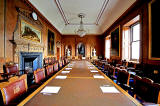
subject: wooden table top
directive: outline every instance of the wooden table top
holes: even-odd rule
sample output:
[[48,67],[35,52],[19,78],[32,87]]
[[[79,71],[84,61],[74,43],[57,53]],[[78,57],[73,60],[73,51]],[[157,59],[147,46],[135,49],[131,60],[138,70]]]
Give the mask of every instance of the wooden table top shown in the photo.
[[[89,69],[87,64],[91,64],[89,62],[85,61],[75,61],[73,66],[69,73],[65,74],[60,73],[64,70],[67,66],[64,68],[51,78],[39,88],[23,101],[18,105],[34,106],[133,106],[142,105],[133,98],[126,92],[123,90],[106,76],[100,71],[96,68],[95,69],[99,71],[95,73],[90,72],[91,69]],[[59,86],[61,87],[58,93],[57,94],[45,95],[39,92],[46,86]],[[103,93],[101,89],[100,90],[100,86],[107,86],[105,85],[116,87],[119,91],[121,93]],[[58,75],[67,75],[67,79],[56,79],[54,78]],[[96,79],[92,76],[96,74],[104,76],[104,79]]]

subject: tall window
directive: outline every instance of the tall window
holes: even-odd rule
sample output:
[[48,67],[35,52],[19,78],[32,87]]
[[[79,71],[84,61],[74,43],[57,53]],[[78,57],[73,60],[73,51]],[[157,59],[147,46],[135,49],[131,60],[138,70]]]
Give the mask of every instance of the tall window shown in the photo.
[[123,44],[122,51],[123,51],[122,54],[122,58],[124,61],[124,59],[128,61],[130,60],[130,54],[129,56],[130,52],[130,38],[129,34],[130,36],[129,32],[129,28],[128,27],[124,27],[123,30],[123,39],[122,37],[123,41],[123,42],[122,46]]
[[110,35],[106,37],[105,44],[105,56],[108,60],[110,57]]
[[137,23],[131,26],[131,37],[132,35],[131,42],[131,60],[139,60],[140,52],[140,25],[141,24]]
[[129,61],[139,61],[140,53],[140,26],[139,19],[139,15],[127,23],[123,26],[123,34],[122,41],[123,39],[122,43],[123,41],[122,46],[122,59],[125,59]]

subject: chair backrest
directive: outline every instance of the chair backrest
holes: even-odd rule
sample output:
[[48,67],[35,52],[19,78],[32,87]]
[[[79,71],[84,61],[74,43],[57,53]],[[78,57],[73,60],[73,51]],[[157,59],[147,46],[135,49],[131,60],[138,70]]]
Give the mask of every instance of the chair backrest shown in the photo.
[[22,95],[26,92],[27,92],[28,87],[27,84],[27,75],[25,74],[21,75],[23,76],[17,77],[16,77],[9,79],[9,82],[5,84],[5,86],[1,88],[1,91],[4,104],[7,105],[11,102],[13,101],[18,97]]
[[65,64],[65,62],[63,58],[62,61],[63,67]]
[[109,67],[108,74],[109,77],[113,75],[114,77],[115,73],[115,67],[110,65]]
[[59,68],[62,68],[63,64],[62,61],[60,61],[58,62]]
[[104,70],[108,71],[110,66],[111,65],[108,64],[104,65]]
[[45,73],[44,68],[39,69],[41,68],[37,69],[38,70],[34,71],[34,75],[35,83],[41,83],[41,81],[45,79]]
[[47,76],[51,76],[53,73],[53,65],[48,65],[46,68],[46,74]]
[[54,64],[54,71],[58,71],[58,63],[56,61]]
[[49,63],[49,62],[48,58],[44,58],[44,65],[50,64]]
[[129,85],[129,82],[130,74],[124,69],[120,70],[119,69],[117,79],[117,83],[125,84]]
[[152,90],[153,81],[151,79],[147,78],[144,78],[136,80],[134,92],[135,92],[136,96],[143,100],[147,102],[151,102],[152,100],[152,98],[150,94],[151,94]]
[[150,100],[154,103],[160,104],[160,84],[158,83],[153,83],[153,85],[151,87],[151,91],[149,95],[151,96],[152,100]]
[[5,68],[5,72],[8,74],[15,74],[19,72],[18,68],[18,64],[13,64],[15,65],[6,65]]

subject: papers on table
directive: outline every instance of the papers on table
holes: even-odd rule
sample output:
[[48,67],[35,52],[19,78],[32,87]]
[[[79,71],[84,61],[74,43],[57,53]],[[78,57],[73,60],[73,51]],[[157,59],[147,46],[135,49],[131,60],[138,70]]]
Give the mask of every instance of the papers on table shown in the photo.
[[63,76],[59,75],[54,78],[56,79],[66,79],[67,77],[68,76]]
[[68,65],[68,67],[73,67],[73,65]]
[[100,78],[104,79],[104,76],[100,75],[93,75],[94,78]]
[[62,71],[61,73],[63,74],[70,73],[70,71]]
[[73,68],[64,68],[67,70],[71,70]]
[[90,69],[95,69],[95,67],[87,67]]
[[41,93],[45,94],[58,93],[61,87],[53,86],[46,86],[41,92]]
[[106,87],[102,86],[100,87],[103,93],[121,93],[114,87]]
[[90,70],[90,72],[94,72],[92,73],[99,72],[96,70]]

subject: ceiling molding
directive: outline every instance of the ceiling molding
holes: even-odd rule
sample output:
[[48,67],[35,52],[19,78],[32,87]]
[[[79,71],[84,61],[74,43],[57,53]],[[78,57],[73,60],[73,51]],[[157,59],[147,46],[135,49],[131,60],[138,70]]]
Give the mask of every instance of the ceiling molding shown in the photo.
[[99,23],[99,19],[100,21],[102,14],[103,16],[104,11],[107,6],[109,2],[109,0],[105,0],[99,13],[95,23],[97,26]]
[[[93,23],[83,23],[83,25],[96,25]],[[69,23],[71,24],[67,24],[70,25],[80,25],[80,23]]]
[[59,11],[65,23],[66,26],[67,24],[68,26],[69,22],[67,19],[63,9],[59,1],[60,0],[54,0]]
[[[65,25],[81,25],[78,23],[70,23],[67,18],[61,4],[60,5],[60,1],[58,0],[54,0],[59,11],[65,23]],[[98,25],[101,18],[104,12],[104,11],[106,8],[109,2],[109,0],[104,0],[104,2],[101,8],[101,9],[98,14],[95,22],[93,23],[84,23],[84,25]]]
[[32,11],[35,11],[38,15],[45,23],[46,24],[47,24],[49,28],[53,28],[55,31],[61,35],[63,34],[58,30],[58,29],[54,27],[52,23],[40,12],[29,0],[23,0],[24,3],[32,9]]

